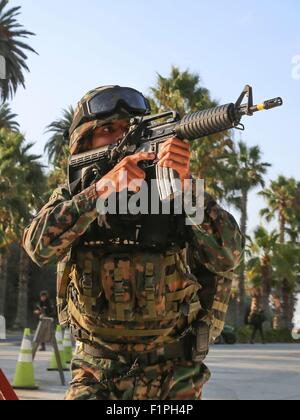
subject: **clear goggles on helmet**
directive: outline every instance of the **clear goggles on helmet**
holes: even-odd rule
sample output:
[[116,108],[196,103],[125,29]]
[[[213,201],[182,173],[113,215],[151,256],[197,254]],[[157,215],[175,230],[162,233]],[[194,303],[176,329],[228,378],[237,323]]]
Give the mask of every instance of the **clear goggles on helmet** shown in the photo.
[[124,109],[129,115],[136,116],[141,116],[149,114],[151,110],[149,102],[141,93],[134,89],[130,88],[113,87],[97,93],[80,107],[82,111],[73,123],[70,131],[72,132],[83,123],[95,119],[100,119],[114,114],[116,111]]

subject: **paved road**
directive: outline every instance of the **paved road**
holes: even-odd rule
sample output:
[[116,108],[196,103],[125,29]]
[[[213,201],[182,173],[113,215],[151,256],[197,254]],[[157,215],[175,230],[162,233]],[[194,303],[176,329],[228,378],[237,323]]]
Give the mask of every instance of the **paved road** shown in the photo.
[[[239,346],[216,346],[212,349],[206,363],[212,372],[212,379],[205,389],[204,400],[300,400],[300,344],[295,345]],[[58,373],[46,372],[49,363],[51,352],[46,353],[38,353],[35,365],[35,373],[36,381],[40,387],[38,391],[22,391],[18,393],[20,399],[41,400],[62,400],[66,389],[60,385]],[[4,370],[9,379],[12,380],[18,355],[18,348],[15,343],[0,343],[0,368]],[[67,372],[66,377],[67,383],[71,378]]]
[[247,346],[222,347],[215,346],[211,352],[206,364],[211,369],[213,376],[204,393],[204,398],[210,400],[300,400],[300,344],[290,345],[263,345]]
[[[61,386],[60,378],[58,372],[48,372],[47,369],[49,365],[51,357],[51,350],[44,353],[38,353],[34,365],[36,382],[39,387],[39,389],[35,391],[17,391],[18,397],[22,400],[62,400],[67,389],[67,387]],[[0,369],[2,369],[11,383],[13,379],[20,346],[17,345],[19,340],[10,339],[6,343],[0,342]],[[71,376],[68,372],[64,372],[67,385],[70,381]]]

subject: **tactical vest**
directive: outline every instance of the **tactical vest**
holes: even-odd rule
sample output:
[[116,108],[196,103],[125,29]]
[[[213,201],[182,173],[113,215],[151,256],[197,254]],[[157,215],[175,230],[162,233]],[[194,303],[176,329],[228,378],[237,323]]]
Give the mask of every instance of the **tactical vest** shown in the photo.
[[[70,324],[74,335],[80,342],[97,343],[118,352],[121,345],[123,350],[148,351],[159,347],[163,344],[177,341],[190,329],[194,321],[204,317],[212,326],[213,335],[217,337],[222,330],[230,292],[231,281],[218,282],[217,277],[202,266],[202,270],[193,270],[196,276],[191,273],[187,253],[187,232],[184,216],[149,215],[145,216],[122,216],[118,215],[96,221],[74,246],[71,253],[58,265],[58,310],[61,324]],[[219,284],[224,284],[229,291],[223,298],[223,289]]]
[[78,338],[82,340],[94,341],[99,343],[146,344],[161,343],[169,340],[172,335],[174,338],[196,319],[198,313],[201,308],[197,293],[200,288],[199,284],[188,272],[186,268],[184,252],[159,254],[144,253],[103,255],[102,251],[96,248],[81,249],[76,252],[76,265],[72,267],[67,295],[70,318],[75,330],[80,330]]

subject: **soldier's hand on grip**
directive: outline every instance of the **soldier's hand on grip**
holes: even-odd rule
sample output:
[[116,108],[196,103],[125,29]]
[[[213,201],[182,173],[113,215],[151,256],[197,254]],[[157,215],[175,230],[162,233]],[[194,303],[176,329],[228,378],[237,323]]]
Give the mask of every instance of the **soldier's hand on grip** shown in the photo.
[[170,168],[178,172],[182,181],[190,177],[190,165],[191,157],[190,144],[186,143],[181,140],[177,138],[172,138],[165,142],[158,156],[159,160],[158,165],[165,167]]
[[138,163],[141,161],[147,161],[154,160],[156,156],[152,153],[139,153],[134,155],[126,157],[117,165],[104,177],[98,182],[96,188],[99,195],[102,199],[106,199],[113,193],[119,193],[128,188],[130,191],[137,192],[139,191],[145,178],[145,172],[139,168]]

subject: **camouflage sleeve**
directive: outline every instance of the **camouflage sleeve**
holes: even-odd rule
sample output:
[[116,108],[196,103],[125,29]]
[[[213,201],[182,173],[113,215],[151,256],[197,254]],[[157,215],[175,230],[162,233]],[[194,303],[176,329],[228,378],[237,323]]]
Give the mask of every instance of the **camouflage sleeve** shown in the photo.
[[23,245],[28,254],[34,262],[41,266],[50,263],[55,262],[68,253],[74,241],[84,234],[90,225],[97,217],[96,205],[98,196],[97,196],[95,185],[88,188],[72,198],[69,191],[66,187],[61,187],[54,191],[48,203],[42,209],[29,226],[25,230],[23,238]]
[[[244,239],[237,223],[232,215],[221,208],[209,194],[205,192],[204,201],[204,219],[203,223],[198,225],[194,222],[192,215],[188,215],[192,225],[193,238],[200,261],[209,271],[222,275],[225,273],[231,272],[239,266],[242,260],[244,252]],[[193,192],[193,200],[197,203],[196,197]]]

